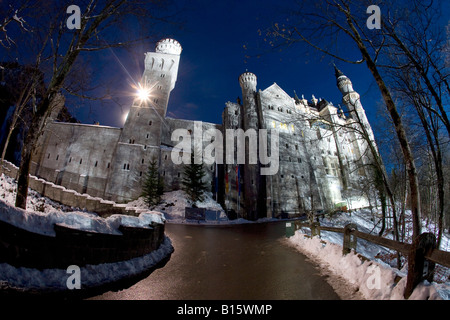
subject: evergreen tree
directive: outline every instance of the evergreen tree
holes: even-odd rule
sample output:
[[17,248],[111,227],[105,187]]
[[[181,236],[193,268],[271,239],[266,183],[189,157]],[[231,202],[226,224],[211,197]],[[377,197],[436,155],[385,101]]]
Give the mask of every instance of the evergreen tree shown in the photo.
[[142,195],[145,199],[146,204],[150,207],[158,205],[161,201],[161,197],[163,193],[164,188],[163,179],[159,176],[158,172],[158,168],[156,159],[153,159],[150,163],[148,170],[145,176],[145,180],[143,188]]
[[183,176],[182,183],[182,188],[187,194],[190,200],[194,203],[197,201],[203,201],[204,197],[203,193],[207,190],[207,183],[203,182],[203,178],[206,174],[204,170],[203,163],[199,164],[194,164],[194,155],[200,151],[194,151],[191,155],[191,164],[184,166]]

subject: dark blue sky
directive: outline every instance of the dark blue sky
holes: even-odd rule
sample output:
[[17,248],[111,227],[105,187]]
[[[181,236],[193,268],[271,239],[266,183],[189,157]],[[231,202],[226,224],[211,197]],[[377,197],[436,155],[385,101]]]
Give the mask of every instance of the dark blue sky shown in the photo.
[[[258,89],[265,89],[276,81],[289,95],[294,96],[294,89],[300,98],[302,94],[309,100],[312,94],[337,104],[341,103],[341,96],[336,84],[331,57],[320,60],[320,56],[312,49],[299,44],[279,51],[272,49],[264,39],[264,31],[280,18],[286,11],[286,3],[278,1],[254,1],[246,0],[214,1],[196,0],[176,3],[184,9],[180,17],[185,21],[182,29],[167,27],[167,33],[162,29],[157,31],[163,35],[178,40],[183,47],[177,83],[171,95],[167,114],[172,117],[221,123],[221,115],[226,101],[235,101],[241,92],[238,81],[239,75],[247,70],[256,74],[258,79]],[[132,94],[131,81],[139,81],[143,70],[144,51],[154,51],[154,44],[150,44],[148,48],[137,47],[131,52],[118,49],[107,50],[102,53],[102,62],[92,68],[97,72],[98,81],[116,79],[115,94],[122,95],[121,106],[105,101],[101,103],[85,101],[78,101],[75,109],[73,104],[70,108],[83,123],[98,121],[104,125],[122,127],[123,118],[133,99],[127,95]],[[376,87],[365,65],[353,65],[337,63],[341,70],[353,81],[354,87],[360,94],[369,119],[375,121],[376,116],[375,107],[379,97]]]

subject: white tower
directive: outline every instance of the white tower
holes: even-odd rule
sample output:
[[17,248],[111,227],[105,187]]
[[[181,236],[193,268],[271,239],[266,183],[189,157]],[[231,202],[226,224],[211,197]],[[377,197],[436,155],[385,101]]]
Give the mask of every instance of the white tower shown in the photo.
[[337,85],[343,96],[343,102],[347,107],[350,113],[350,117],[357,123],[359,123],[366,132],[369,138],[375,145],[375,141],[374,137],[373,132],[361,103],[360,96],[356,91],[354,91],[352,83],[349,78],[342,73],[335,65],[335,74],[337,81]]

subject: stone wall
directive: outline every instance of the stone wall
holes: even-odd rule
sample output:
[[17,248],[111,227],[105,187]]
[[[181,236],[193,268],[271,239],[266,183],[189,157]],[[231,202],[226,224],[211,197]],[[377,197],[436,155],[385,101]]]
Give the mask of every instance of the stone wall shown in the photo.
[[41,269],[66,268],[71,265],[76,265],[80,267],[90,264],[110,263],[128,260],[145,255],[159,248],[164,239],[164,225],[155,223],[147,228],[131,227],[120,226],[121,235],[99,233],[73,229],[58,224],[54,225],[56,236],[47,236],[28,231],[14,226],[0,220],[0,261],[14,266]]
[[[128,207],[124,204],[118,204],[112,201],[105,200],[97,197],[93,197],[85,193],[82,194],[74,190],[66,189],[66,188],[47,181],[43,179],[30,175],[29,180],[29,187],[39,193],[43,196],[65,205],[96,213],[103,217],[109,216],[113,214],[124,214],[137,216],[142,212],[147,210]],[[18,167],[7,161],[4,162],[0,169],[0,172],[13,178],[17,179]]]

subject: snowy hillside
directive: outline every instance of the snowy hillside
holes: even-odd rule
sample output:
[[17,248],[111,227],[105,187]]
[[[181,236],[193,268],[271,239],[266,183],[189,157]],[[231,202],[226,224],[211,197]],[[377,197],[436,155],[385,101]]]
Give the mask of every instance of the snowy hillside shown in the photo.
[[[175,222],[179,223],[185,221],[185,207],[192,206],[184,191],[180,190],[170,191],[163,194],[161,203],[152,210],[163,213],[168,222]],[[221,206],[214,200],[211,192],[204,193],[204,200],[201,202],[199,201],[195,203],[195,207],[202,208],[217,212],[217,217],[216,222],[225,223],[229,222],[225,212]],[[133,207],[143,209],[148,208],[143,197],[141,197],[134,201],[127,203],[127,207]]]
[[[390,250],[359,238],[356,252],[371,260],[363,262],[354,252],[342,257],[342,251],[343,233],[321,231],[321,237],[308,238],[304,235],[311,235],[308,228],[297,230],[294,236],[289,238],[288,242],[301,252],[307,255],[324,269],[338,277],[342,278],[352,286],[354,291],[359,291],[365,299],[403,299],[403,293],[406,283],[407,265],[403,260],[404,265],[403,270],[395,269],[396,261],[392,258],[396,256]],[[439,299],[450,300],[450,269],[437,265],[433,283],[424,282],[417,287],[410,299]],[[351,213],[341,213],[329,218],[320,219],[320,224],[324,226],[343,227],[350,222],[356,224],[359,231],[378,234],[379,226],[372,221],[378,221],[376,217],[372,217],[369,210],[362,209]],[[450,251],[450,237],[445,232],[441,246],[441,250]],[[434,225],[428,222],[429,231],[434,232]],[[389,233],[384,236],[389,237]]]

